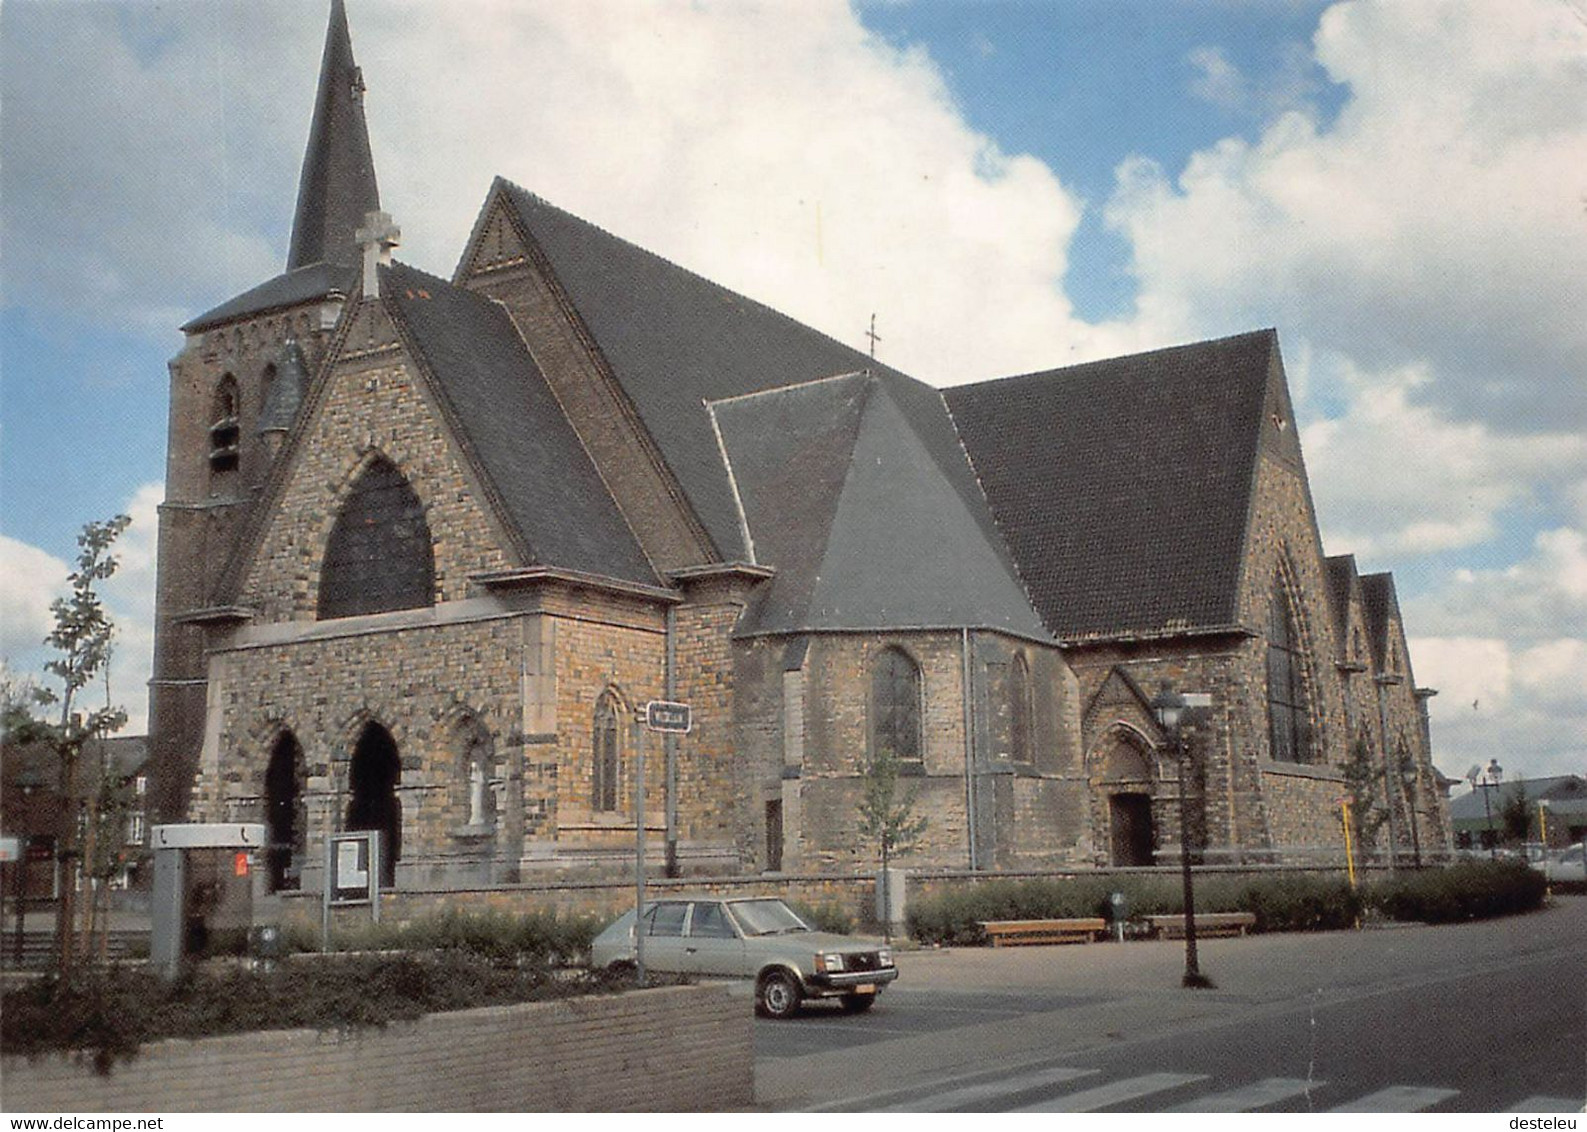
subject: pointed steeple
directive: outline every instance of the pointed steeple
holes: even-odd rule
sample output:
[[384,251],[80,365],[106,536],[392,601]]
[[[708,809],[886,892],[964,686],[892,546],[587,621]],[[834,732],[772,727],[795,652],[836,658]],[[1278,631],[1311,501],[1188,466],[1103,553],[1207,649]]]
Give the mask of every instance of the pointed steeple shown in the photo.
[[303,166],[287,269],[291,270],[321,262],[356,267],[360,253],[355,235],[367,213],[379,210],[379,198],[363,106],[364,86],[360,69],[355,65],[343,0],[332,0],[315,110]]

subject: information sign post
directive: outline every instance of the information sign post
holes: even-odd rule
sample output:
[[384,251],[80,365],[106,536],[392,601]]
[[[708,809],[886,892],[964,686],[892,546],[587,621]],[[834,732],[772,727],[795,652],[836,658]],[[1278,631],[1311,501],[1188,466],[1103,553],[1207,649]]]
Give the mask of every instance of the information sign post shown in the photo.
[[636,748],[634,786],[635,793],[634,806],[636,833],[635,887],[636,899],[634,927],[636,976],[640,986],[645,982],[644,948],[645,864],[645,804],[644,785],[646,733],[652,731],[668,734],[687,734],[693,725],[690,705],[671,701],[653,700],[646,703],[643,726],[636,725]]

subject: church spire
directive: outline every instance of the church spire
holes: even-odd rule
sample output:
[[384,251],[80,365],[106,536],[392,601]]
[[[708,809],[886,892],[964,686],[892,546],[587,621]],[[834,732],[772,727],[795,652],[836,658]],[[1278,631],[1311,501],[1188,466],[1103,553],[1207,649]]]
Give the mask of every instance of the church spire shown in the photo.
[[360,69],[355,65],[343,0],[332,0],[315,110],[302,170],[287,270],[322,262],[356,267],[360,254],[355,235],[367,212],[379,210],[379,198],[363,106],[364,86]]

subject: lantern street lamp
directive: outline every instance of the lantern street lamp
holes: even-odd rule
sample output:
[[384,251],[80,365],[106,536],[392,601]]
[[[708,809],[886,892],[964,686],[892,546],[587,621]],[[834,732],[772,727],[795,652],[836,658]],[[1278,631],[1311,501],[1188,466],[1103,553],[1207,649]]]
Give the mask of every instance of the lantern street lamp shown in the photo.
[[1491,759],[1486,769],[1472,765],[1467,776],[1473,788],[1482,790],[1486,818],[1487,834],[1489,842],[1490,858],[1497,858],[1497,837],[1494,827],[1490,792],[1498,787],[1502,781],[1503,771],[1496,759]]
[[1187,796],[1185,763],[1187,755],[1181,729],[1186,703],[1185,699],[1165,681],[1149,705],[1157,722],[1170,741],[1176,759],[1180,808],[1181,867],[1185,926],[1186,964],[1182,985],[1187,988],[1211,988],[1215,984],[1200,971],[1198,962],[1189,830],[1189,807]]

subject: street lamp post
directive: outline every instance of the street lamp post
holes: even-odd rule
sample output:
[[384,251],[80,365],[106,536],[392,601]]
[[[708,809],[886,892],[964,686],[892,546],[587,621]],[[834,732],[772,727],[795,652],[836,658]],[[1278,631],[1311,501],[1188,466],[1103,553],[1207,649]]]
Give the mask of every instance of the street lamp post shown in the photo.
[[1490,790],[1498,788],[1503,776],[1503,771],[1496,759],[1490,759],[1488,767],[1480,769],[1474,765],[1468,773],[1468,778],[1474,789],[1481,789],[1483,795],[1487,833],[1489,840],[1490,860],[1497,857],[1497,837],[1494,829]]
[[1199,970],[1194,905],[1193,882],[1190,854],[1189,811],[1186,783],[1186,750],[1182,739],[1181,726],[1186,700],[1165,681],[1150,706],[1159,725],[1170,740],[1176,758],[1180,811],[1181,867],[1185,924],[1186,966],[1181,985],[1187,988],[1212,988],[1215,984]]

